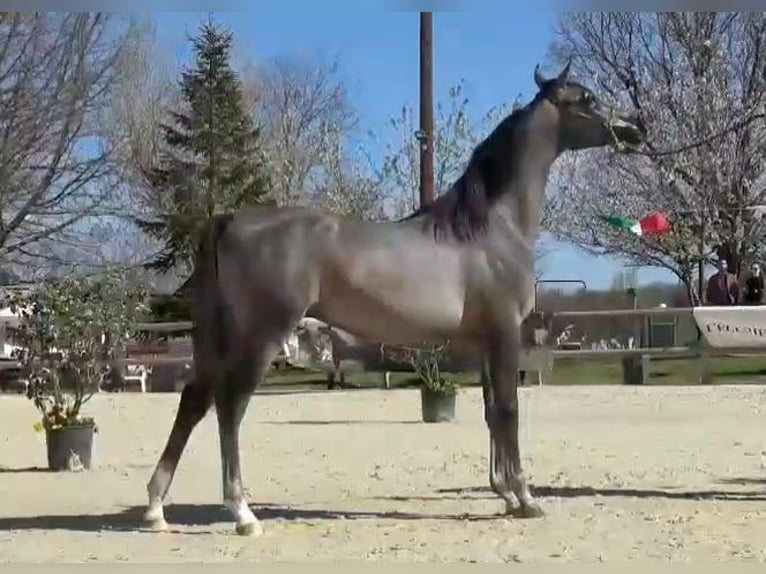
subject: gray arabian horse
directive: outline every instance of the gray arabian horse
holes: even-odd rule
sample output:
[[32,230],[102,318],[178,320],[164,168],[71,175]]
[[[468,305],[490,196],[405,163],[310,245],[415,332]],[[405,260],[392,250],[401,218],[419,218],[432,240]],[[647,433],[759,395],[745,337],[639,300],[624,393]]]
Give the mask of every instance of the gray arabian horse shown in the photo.
[[481,355],[486,421],[503,476],[501,480],[490,471],[491,488],[506,502],[506,511],[526,518],[544,515],[525,481],[520,458],[517,383],[521,323],[531,310],[533,299],[533,254],[550,167],[562,152],[618,144],[639,146],[646,134],[640,121],[605,107],[589,89],[569,79],[569,64],[555,79],[545,79],[536,66],[534,76],[539,91],[530,103],[509,115],[474,149],[464,173],[443,195],[403,220],[392,222],[363,222],[310,209],[252,206],[215,217],[202,234],[195,260],[195,331],[193,336],[195,379],[183,389],[172,430],[147,488],[150,503],[143,518],[155,529],[167,528],[162,505],[191,431],[215,403],[219,430],[224,505],[233,513],[239,535],[259,534],[262,530],[245,497],[240,467],[239,428],[254,389],[283,342],[303,316],[313,317],[365,339],[393,345],[411,345],[448,340],[473,347]]

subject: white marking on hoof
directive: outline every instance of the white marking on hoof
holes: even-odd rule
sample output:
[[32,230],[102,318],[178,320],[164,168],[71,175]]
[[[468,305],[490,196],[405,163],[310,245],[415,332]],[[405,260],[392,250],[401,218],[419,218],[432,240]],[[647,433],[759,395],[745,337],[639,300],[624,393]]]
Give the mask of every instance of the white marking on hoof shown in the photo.
[[244,500],[238,501],[225,501],[224,504],[232,513],[235,519],[236,525],[236,533],[242,536],[260,536],[263,532],[261,525]]
[[153,531],[162,531],[167,530],[168,526],[164,516],[164,510],[161,500],[155,499],[150,501],[149,506],[144,514],[143,520]]
[[254,522],[246,523],[236,525],[236,530],[237,534],[241,536],[254,537],[260,537],[263,533],[262,527],[258,521]]
[[169,529],[168,523],[162,518],[154,520],[146,520],[147,526],[150,530],[157,532],[163,532]]

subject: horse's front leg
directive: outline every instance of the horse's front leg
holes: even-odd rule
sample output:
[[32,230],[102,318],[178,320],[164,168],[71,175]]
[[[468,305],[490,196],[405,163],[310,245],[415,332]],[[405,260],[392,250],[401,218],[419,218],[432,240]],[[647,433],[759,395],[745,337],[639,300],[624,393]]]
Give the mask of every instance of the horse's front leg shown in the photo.
[[487,420],[499,457],[499,465],[508,481],[499,494],[506,502],[509,511],[523,517],[538,517],[544,514],[529,490],[522,468],[519,443],[518,371],[520,348],[520,328],[518,323],[510,323],[494,330],[488,343],[489,374],[492,392],[492,402],[487,414]]
[[481,356],[480,371],[480,376],[484,406],[485,421],[490,431],[489,460],[489,483],[492,491],[502,497],[502,492],[509,493],[508,485],[503,472],[502,462],[502,458],[496,444],[490,423],[490,417],[494,403],[492,385],[489,372],[489,365],[487,355],[483,353]]

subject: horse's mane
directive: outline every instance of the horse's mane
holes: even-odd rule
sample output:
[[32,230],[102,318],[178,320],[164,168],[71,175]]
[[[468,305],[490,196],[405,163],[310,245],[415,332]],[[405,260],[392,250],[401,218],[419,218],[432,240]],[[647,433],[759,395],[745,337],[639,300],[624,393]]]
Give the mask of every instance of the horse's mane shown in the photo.
[[433,202],[421,207],[400,221],[406,221],[417,218],[422,218],[422,228],[424,232],[431,232],[437,241],[451,239],[462,242],[474,240],[486,231],[489,219],[490,209],[495,200],[502,195],[515,170],[509,156],[513,156],[513,150],[509,148],[509,143],[513,141],[513,133],[521,120],[535,102],[537,98],[528,105],[515,110],[508,116],[482,141],[476,146],[463,173],[448,191],[436,198]]

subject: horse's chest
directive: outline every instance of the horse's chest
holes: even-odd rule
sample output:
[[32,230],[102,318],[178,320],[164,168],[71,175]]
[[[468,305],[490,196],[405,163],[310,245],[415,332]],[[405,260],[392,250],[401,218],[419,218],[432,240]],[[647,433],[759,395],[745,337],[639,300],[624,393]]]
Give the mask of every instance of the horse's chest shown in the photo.
[[524,319],[534,307],[534,282],[532,273],[527,271],[523,266],[483,257],[476,260],[473,272],[468,274],[471,279],[469,292],[475,292],[475,296],[469,298],[477,301],[474,305],[469,303],[468,307],[476,307],[483,321],[487,320],[487,313],[491,317],[510,315]]

